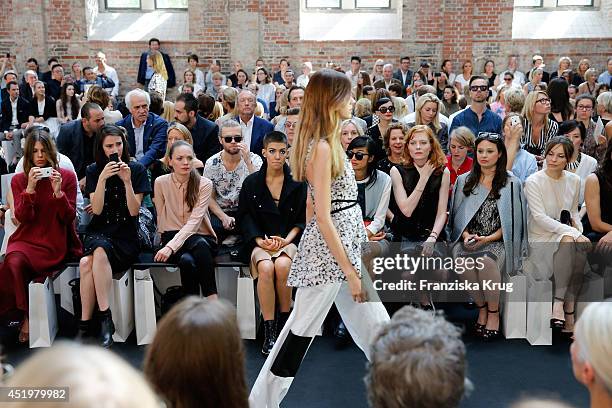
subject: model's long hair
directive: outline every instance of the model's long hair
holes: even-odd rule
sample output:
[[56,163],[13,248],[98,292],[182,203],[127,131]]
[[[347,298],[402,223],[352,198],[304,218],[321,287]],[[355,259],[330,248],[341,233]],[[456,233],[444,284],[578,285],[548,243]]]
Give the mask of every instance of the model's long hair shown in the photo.
[[328,69],[323,69],[313,74],[306,89],[299,117],[299,125],[291,150],[290,163],[294,179],[303,182],[306,178],[306,163],[308,159],[309,147],[312,141],[313,156],[309,159],[314,159],[317,144],[321,140],[327,141],[331,148],[331,179],[338,177],[344,170],[345,154],[341,146],[340,129],[342,119],[342,112],[345,108],[351,95],[351,83],[347,76],[336,71]]
[[[198,171],[192,166],[190,172],[184,199],[187,204],[189,211],[193,211],[193,209],[197,203],[199,198],[199,192],[201,177]],[[176,148],[183,146],[187,146],[191,150],[192,154],[192,159],[195,159],[195,154],[192,145],[186,141],[180,140],[173,143],[169,149],[167,154],[168,158],[172,158],[174,152]]]
[[35,166],[33,158],[33,153],[36,142],[40,142],[43,146],[46,156],[48,165],[54,169],[59,169],[59,162],[57,156],[57,150],[54,141],[47,128],[40,126],[30,126],[25,132],[24,161],[23,166],[26,177],[29,175],[31,168]]
[[430,127],[426,125],[414,125],[408,132],[405,139],[406,143],[404,149],[404,155],[406,164],[405,167],[414,167],[414,160],[410,154],[409,149],[409,144],[415,134],[421,132],[426,133],[427,137],[428,137],[431,148],[428,159],[431,164],[435,169],[433,173],[437,175],[443,172],[446,165],[446,156],[445,156],[440,143]]
[[[507,184],[508,174],[506,169],[507,161],[507,152],[502,138],[498,135],[494,137],[487,135],[476,138],[475,144],[475,151],[477,151],[478,145],[485,141],[495,144],[500,155],[496,164],[495,174],[493,179],[491,193],[495,199],[500,199],[500,190]],[[482,171],[481,167],[476,157],[474,158],[472,169],[468,175],[462,192],[467,196],[473,193],[473,192],[480,182]]]
[[152,63],[152,67],[155,72],[159,74],[166,80],[168,80],[168,75],[163,58],[163,57],[161,53],[156,51],[152,53],[148,56],[151,58]]

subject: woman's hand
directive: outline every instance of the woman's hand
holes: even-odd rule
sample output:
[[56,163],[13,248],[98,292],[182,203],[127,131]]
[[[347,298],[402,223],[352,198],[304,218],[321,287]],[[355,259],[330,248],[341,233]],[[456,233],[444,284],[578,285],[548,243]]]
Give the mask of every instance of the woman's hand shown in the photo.
[[350,291],[351,291],[351,295],[354,301],[358,303],[361,303],[367,300],[365,293],[362,292],[362,288],[361,281],[358,274],[356,270],[354,270],[347,279]]
[[371,241],[379,241],[385,239],[386,235],[386,233],[382,230],[375,234],[371,234],[368,229],[368,239]]
[[62,184],[62,180],[61,173],[53,168],[51,178],[51,184],[53,189],[53,193],[57,199],[58,198],[61,197],[62,192],[61,190]]
[[33,194],[35,191],[36,186],[38,181],[40,180],[42,175],[41,170],[39,167],[32,167],[29,172],[28,177],[28,183],[26,188],[26,192],[29,194]]
[[172,249],[166,246],[162,248],[155,254],[154,259],[155,262],[166,262],[173,253]]
[[278,246],[277,250],[281,249],[288,245],[291,243],[284,238],[279,236],[272,236],[271,239],[275,240]]
[[429,178],[432,174],[434,170],[434,168],[432,164],[428,161],[427,162],[423,167],[421,167],[415,166],[418,172],[421,179],[428,180]]
[[600,239],[597,245],[596,250],[601,253],[604,254],[612,254],[612,231],[610,231]]
[[428,257],[434,254],[434,246],[437,241],[436,238],[430,236],[424,243],[423,246],[422,252],[422,256]]
[[120,167],[118,163],[116,162],[110,162],[105,165],[105,166],[100,174],[99,179],[101,181],[105,181],[109,178],[119,173]]
[[471,251],[473,251],[479,248],[486,243],[486,237],[482,237],[476,234],[472,234],[468,233],[464,236],[464,244],[465,248]]
[[120,164],[119,162],[119,170],[118,174],[120,178],[124,183],[124,184],[128,184],[131,183],[131,171],[128,164],[126,163],[121,162]]

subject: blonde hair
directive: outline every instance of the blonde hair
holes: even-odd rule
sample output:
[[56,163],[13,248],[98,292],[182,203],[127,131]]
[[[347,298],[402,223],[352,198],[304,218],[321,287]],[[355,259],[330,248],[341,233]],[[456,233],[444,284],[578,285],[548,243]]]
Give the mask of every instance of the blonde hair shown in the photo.
[[372,114],[372,104],[371,100],[366,97],[361,97],[355,104],[354,108],[354,112],[355,116],[362,118],[362,117],[367,116]]
[[568,67],[571,66],[572,62],[572,61],[569,57],[565,56],[563,56],[559,58],[558,67],[560,68],[562,62],[564,62],[564,61],[568,63]]
[[593,68],[589,68],[585,73],[585,79],[587,82],[590,78],[597,77],[597,70]]
[[[6,385],[10,387],[67,387],[69,391],[69,404],[62,402],[43,404],[44,406],[60,408],[66,406],[73,408],[88,408],[100,405],[117,408],[129,408],[137,406],[144,408],[159,408],[159,402],[148,384],[137,371],[115,354],[100,347],[78,345],[74,343],[60,342],[51,348],[39,351],[19,366]],[[31,401],[24,400],[19,402],[13,402],[10,406],[15,408],[32,406]]]
[[391,97],[392,102],[395,109],[394,115],[394,118],[399,120],[408,114],[408,108],[405,99],[400,97]]
[[589,69],[591,65],[591,63],[589,59],[581,59],[576,69],[576,70],[579,75],[583,75],[583,72],[581,72],[581,68],[580,67],[585,64],[587,65],[587,69],[583,71],[585,71]]
[[612,366],[609,361],[612,361],[612,326],[612,299],[605,300],[607,301],[590,303],[585,309],[575,325],[575,340],[574,347],[577,347],[577,356],[579,361],[589,363],[595,372],[597,380],[610,396],[612,396]]
[[160,116],[168,122],[173,122],[175,119],[175,114],[174,103],[170,101],[164,101],[163,104],[163,111],[161,115]]
[[163,58],[163,57],[160,52],[152,52],[152,53],[148,55],[152,62],[152,67],[155,72],[159,74],[167,81],[168,79],[168,75]]
[[218,101],[216,101],[211,114],[208,120],[215,121],[219,118],[224,115],[224,112],[222,104]]
[[331,151],[331,174],[332,180],[344,172],[345,153],[342,148],[340,134],[340,127],[342,120],[342,110],[346,109],[351,93],[351,83],[347,76],[334,70],[324,69],[313,74],[306,89],[298,120],[300,124],[291,149],[290,163],[295,181],[304,181],[306,177],[306,164],[309,159],[313,160],[316,154],[309,155],[311,146],[316,149],[318,142],[324,139],[329,144]]
[[532,81],[536,74],[537,73],[542,73],[543,75],[544,70],[541,68],[534,68],[529,74],[529,81]]
[[597,106],[602,106],[605,110],[608,113],[612,113],[612,93],[611,91],[607,91],[602,93],[597,97]]
[[[539,95],[543,95],[548,99],[548,94],[543,91],[533,91],[526,96],[525,101],[521,115],[533,126],[534,114],[534,110],[537,99]],[[547,134],[549,129],[549,121],[547,115],[544,118],[544,134]]]
[[[437,112],[440,113],[442,104],[438,97],[431,93],[426,93],[418,98],[415,109],[415,125],[421,125],[423,124],[420,111],[426,103],[431,102],[437,104]],[[439,116],[440,115],[436,114],[432,121],[434,128],[438,131],[442,128],[439,120]]]
[[454,140],[459,144],[468,148],[473,149],[475,141],[475,136],[469,128],[464,126],[461,126],[456,128],[451,132],[449,140],[449,144],[450,146],[450,141]]

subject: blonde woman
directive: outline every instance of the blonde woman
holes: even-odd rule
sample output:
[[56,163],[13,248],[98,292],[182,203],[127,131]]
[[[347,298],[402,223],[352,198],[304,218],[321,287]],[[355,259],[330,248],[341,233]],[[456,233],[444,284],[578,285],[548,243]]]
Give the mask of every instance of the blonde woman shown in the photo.
[[372,115],[372,104],[371,100],[365,97],[363,97],[358,100],[355,104],[354,111],[354,115],[362,119],[368,116]]
[[583,83],[585,79],[586,71],[591,67],[591,63],[589,59],[583,59],[579,61],[578,68],[577,67],[576,73],[574,76],[572,84],[579,86]]
[[572,62],[570,58],[566,56],[564,56],[559,59],[558,65],[558,69],[556,71],[552,72],[550,76],[550,80],[551,80],[557,77],[562,78],[564,77],[564,72],[570,69]]
[[164,101],[162,114],[160,116],[170,123],[175,121],[175,114],[174,103],[170,101]]
[[147,57],[147,66],[151,67],[155,71],[149,83],[148,90],[150,92],[157,92],[161,95],[163,100],[165,100],[167,88],[168,75],[163,58],[161,53],[157,52],[152,52]]
[[535,155],[539,166],[541,167],[544,159],[544,151],[548,142],[557,135],[558,129],[558,123],[549,118],[551,107],[551,101],[546,92],[540,91],[536,91],[527,95],[521,115],[523,116],[523,125],[524,133],[521,139],[521,144],[525,150]]
[[464,89],[469,83],[470,78],[473,74],[473,66],[471,61],[465,61],[462,66],[462,73],[456,76],[454,85],[460,94],[464,94]]
[[370,75],[371,82],[372,84],[379,80],[384,79],[383,76],[383,71],[384,61],[381,59],[377,59]]
[[542,68],[534,68],[529,74],[529,82],[523,86],[523,91],[526,96],[536,90],[542,82],[544,72]]
[[596,97],[598,88],[597,79],[597,71],[593,68],[589,68],[585,74],[585,82],[579,85],[578,90],[578,95],[587,94],[593,97]]
[[271,121],[275,126],[282,120],[286,117],[286,112],[288,108],[288,98],[289,90],[285,90],[279,97],[277,92],[275,109],[277,113]]
[[415,121],[407,124],[407,128],[409,129],[416,125],[426,125],[434,132],[443,150],[444,154],[448,154],[448,129],[446,125],[439,120],[439,113],[442,108],[442,103],[437,96],[431,93],[426,93],[417,100],[415,111]]

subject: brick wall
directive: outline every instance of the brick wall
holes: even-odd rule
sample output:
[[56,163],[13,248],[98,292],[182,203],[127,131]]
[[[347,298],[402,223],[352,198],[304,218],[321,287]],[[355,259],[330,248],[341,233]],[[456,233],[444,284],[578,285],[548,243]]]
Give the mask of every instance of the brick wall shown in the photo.
[[[402,40],[374,41],[299,41],[299,0],[189,0],[189,41],[162,43],[163,48],[172,58],[179,79],[186,66],[186,54],[197,53],[204,68],[212,57],[221,59],[225,69],[229,69],[232,60],[239,59],[249,68],[257,56],[262,56],[268,66],[276,66],[280,57],[289,57],[298,72],[301,61],[310,60],[317,69],[330,60],[347,66],[351,55],[361,55],[366,69],[370,70],[375,60],[381,58],[397,64],[402,55],[412,55],[414,69],[420,59],[426,59],[437,65],[447,57],[459,65],[465,58],[474,61],[476,73],[481,70],[485,59],[494,59],[499,68],[504,66],[509,54],[519,54],[522,70],[529,69],[531,56],[536,53],[543,55],[548,66],[553,70],[560,55],[568,55],[575,60],[588,56],[596,66],[603,67],[612,49],[612,39],[532,40],[512,40],[512,0],[492,0],[485,2],[470,0],[432,0],[428,2],[413,0],[404,0],[402,8]],[[82,64],[93,64],[92,55],[100,49],[106,53],[110,64],[119,70],[122,94],[135,85],[139,56],[146,48],[146,42],[111,42],[87,40],[87,23],[96,12],[85,4],[95,4],[95,0],[2,0],[3,11],[0,15],[0,56],[8,51],[17,56],[17,66],[22,68],[26,59],[31,56],[38,58],[44,71],[49,56],[58,56],[66,66],[78,59]],[[612,0],[602,0],[602,12],[612,15]]]

